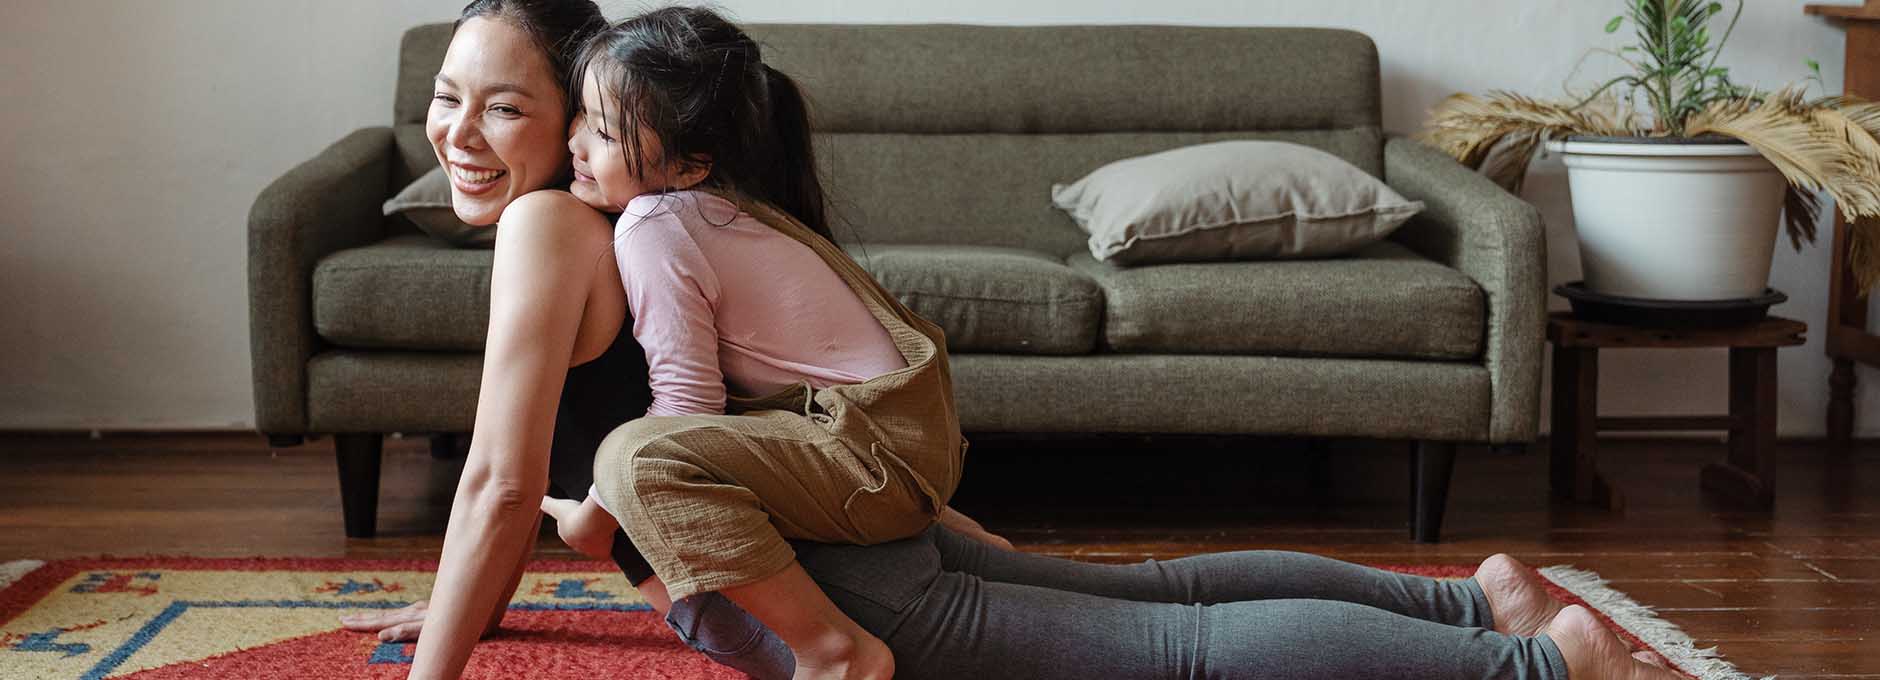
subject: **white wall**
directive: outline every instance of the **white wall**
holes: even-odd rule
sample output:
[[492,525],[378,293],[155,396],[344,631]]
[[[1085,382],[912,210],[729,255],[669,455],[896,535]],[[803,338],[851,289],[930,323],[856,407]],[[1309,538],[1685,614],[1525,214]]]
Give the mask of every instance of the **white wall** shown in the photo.
[[[287,2],[283,0],[12,0],[0,33],[0,90],[6,100],[0,123],[0,289],[0,428],[242,428],[251,422],[245,287],[245,218],[254,196],[270,180],[354,128],[389,121],[398,35],[411,24],[453,18],[461,0]],[[1619,5],[1618,0],[1165,0],[1155,3],[1099,1],[728,0],[720,4],[742,21],[1037,23],[1146,23],[1339,26],[1361,30],[1377,40],[1383,61],[1386,128],[1414,132],[1431,106],[1451,92],[1501,88],[1552,96],[1587,46],[1619,44],[1600,30]],[[1804,57],[1821,61],[1829,89],[1839,91],[1843,55],[1840,29],[1800,13],[1805,0],[1752,0],[1724,62],[1744,81],[1769,87],[1802,77]],[[1725,403],[1721,352],[1606,352],[1607,414],[1720,411]],[[1820,435],[1828,368],[1816,332],[1807,346],[1781,352],[1782,434]],[[1818,246],[1778,254],[1772,284],[1792,297],[1778,312],[1819,326],[1825,317],[1827,248]],[[1550,160],[1537,166],[1528,194],[1548,218],[1554,282],[1578,278],[1561,166]],[[1863,433],[1880,435],[1880,373],[1862,369]],[[616,18],[647,3],[613,1],[602,4]],[[1604,63],[1592,63],[1580,83],[1609,72]]]

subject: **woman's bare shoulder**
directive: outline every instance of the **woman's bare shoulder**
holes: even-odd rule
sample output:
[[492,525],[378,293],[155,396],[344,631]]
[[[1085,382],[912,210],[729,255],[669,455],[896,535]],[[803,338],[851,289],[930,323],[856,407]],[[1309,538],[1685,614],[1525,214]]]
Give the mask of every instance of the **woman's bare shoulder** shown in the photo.
[[512,224],[518,222],[547,222],[561,224],[594,222],[604,224],[610,223],[607,216],[566,191],[557,189],[541,189],[524,195],[511,202],[503,211],[499,224]]

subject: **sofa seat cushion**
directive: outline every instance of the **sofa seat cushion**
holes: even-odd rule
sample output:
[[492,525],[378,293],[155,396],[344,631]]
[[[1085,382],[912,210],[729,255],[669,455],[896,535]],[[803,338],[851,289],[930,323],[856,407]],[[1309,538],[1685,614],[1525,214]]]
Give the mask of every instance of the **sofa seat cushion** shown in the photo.
[[849,245],[846,250],[890,292],[913,311],[944,329],[949,351],[1019,354],[1083,354],[1094,350],[1103,307],[1103,295],[1093,278],[1068,266],[1051,254],[1017,248],[955,245]]
[[343,347],[421,350],[480,350],[483,346],[489,320],[489,286],[493,250],[455,248],[423,234],[392,237],[372,245],[340,251],[322,259],[315,267],[312,284],[313,320],[316,333],[327,342]]
[[1166,264],[1124,268],[1101,262],[1085,252],[1071,256],[1069,265],[1099,281],[1105,302],[1104,343],[1108,352],[1145,353],[1299,355],[1468,359],[1480,354],[1485,330],[1485,298],[1478,285],[1462,273],[1427,259],[1393,241],[1381,241],[1336,259]]

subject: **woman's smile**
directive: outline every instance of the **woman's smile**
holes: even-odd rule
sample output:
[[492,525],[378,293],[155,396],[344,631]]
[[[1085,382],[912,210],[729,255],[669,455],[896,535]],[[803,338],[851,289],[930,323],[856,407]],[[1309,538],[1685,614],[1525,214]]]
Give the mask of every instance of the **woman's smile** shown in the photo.
[[450,175],[453,183],[458,190],[468,195],[478,195],[491,191],[509,173],[505,170],[452,162],[450,166]]

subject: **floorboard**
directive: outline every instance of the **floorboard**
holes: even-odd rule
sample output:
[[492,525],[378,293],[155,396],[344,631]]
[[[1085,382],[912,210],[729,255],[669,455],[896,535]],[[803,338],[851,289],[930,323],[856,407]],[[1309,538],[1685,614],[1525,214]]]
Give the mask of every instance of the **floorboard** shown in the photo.
[[[970,464],[955,505],[1028,551],[1094,561],[1123,562],[1235,549],[1290,549],[1374,564],[1473,564],[1493,552],[1507,552],[1535,565],[1568,564],[1595,571],[1752,675],[1779,674],[1786,678],[1880,678],[1880,444],[1869,442],[1840,455],[1815,442],[1784,442],[1774,511],[1745,511],[1699,492],[1698,468],[1723,455],[1723,445],[1706,440],[1612,439],[1602,442],[1603,465],[1629,503],[1622,513],[1556,505],[1547,500],[1545,443],[1514,454],[1464,446],[1458,462],[1441,544],[1419,545],[1407,541],[1407,444],[1371,441],[1337,441],[1317,464],[1303,441],[1168,437],[1035,437],[976,435]],[[292,556],[436,559],[461,461],[433,459],[423,438],[388,439],[377,539],[352,541],[343,536],[330,439],[273,451],[256,435],[226,434],[0,435],[0,561],[105,555]],[[540,556],[574,558],[550,533],[540,543]]]

